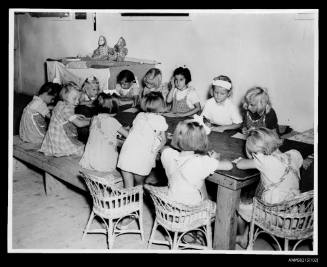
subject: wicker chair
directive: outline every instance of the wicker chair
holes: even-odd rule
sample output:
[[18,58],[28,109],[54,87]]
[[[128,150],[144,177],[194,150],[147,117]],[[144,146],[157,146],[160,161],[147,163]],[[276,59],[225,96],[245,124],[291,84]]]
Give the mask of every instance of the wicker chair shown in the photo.
[[301,242],[306,239],[313,239],[313,225],[314,219],[313,212],[314,208],[313,201],[313,191],[311,190],[295,197],[291,200],[276,204],[268,204],[255,197],[253,199],[253,210],[250,228],[248,250],[252,250],[255,241],[259,234],[266,233],[270,235],[278,245],[279,250],[282,250],[281,246],[277,238],[281,238],[284,239],[284,250],[289,250],[289,240],[298,240],[293,247],[294,251]]
[[[154,223],[148,243],[148,247],[149,249],[152,243],[157,244],[168,245],[172,249],[184,249],[188,248],[193,249],[212,249],[212,231],[211,224],[215,217],[215,203],[209,200],[204,202],[197,206],[188,206],[171,200],[167,198],[168,187],[159,187],[148,185],[144,186],[149,192],[155,206],[155,211],[156,215]],[[206,236],[206,246],[194,244],[190,244],[183,241],[183,236],[187,233],[196,230],[200,231]],[[158,240],[154,238],[159,225],[163,228],[168,235],[168,240]]]
[[[143,216],[143,190],[142,186],[137,186],[132,188],[124,189],[121,185],[117,184],[117,179],[108,179],[84,172],[80,172],[85,181],[93,199],[93,208],[91,213],[82,238],[83,240],[87,233],[100,233],[107,234],[107,239],[108,247],[110,250],[113,246],[116,236],[127,233],[137,233],[141,235],[142,242],[144,241],[143,224],[142,226]],[[120,221],[127,216],[134,216],[138,223],[139,229],[118,229],[117,226]],[[99,229],[95,229],[89,230],[95,215],[101,218],[104,224],[105,228]]]

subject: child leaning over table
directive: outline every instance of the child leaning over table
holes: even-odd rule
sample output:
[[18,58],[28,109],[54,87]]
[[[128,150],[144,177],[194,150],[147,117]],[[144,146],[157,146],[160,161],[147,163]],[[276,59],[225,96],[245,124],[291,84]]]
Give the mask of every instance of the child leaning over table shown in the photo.
[[204,108],[201,115],[207,120],[211,126],[211,130],[219,132],[223,132],[226,130],[230,130],[240,128],[242,124],[242,118],[238,109],[230,99],[233,89],[232,83],[229,77],[222,75],[214,78],[212,82],[212,87],[210,91],[212,98],[206,101]]
[[[283,153],[279,149],[282,141],[274,130],[272,130],[262,127],[250,131],[246,141],[246,153],[249,159],[239,159],[236,164],[238,169],[258,169],[260,172],[260,181],[262,184],[262,190],[256,192],[256,197],[261,198],[265,203],[274,204],[289,200],[300,193],[299,188],[300,173],[299,170],[303,163],[303,159],[301,155],[298,151],[293,149]],[[246,248],[248,243],[248,238],[249,228],[248,223],[250,222],[253,208],[253,204],[241,202],[239,206],[238,228],[239,234],[237,237],[236,241],[241,247]]]
[[38,94],[34,96],[32,101],[24,108],[22,116],[20,121],[19,134],[20,138],[25,142],[36,144],[42,144],[45,135],[48,128],[48,121],[51,116],[51,111],[54,100],[59,93],[61,89],[61,85],[56,83],[48,82],[43,84],[39,90]]
[[[171,144],[172,147],[164,147],[161,156],[161,160],[168,179],[168,197],[175,201],[188,205],[198,205],[203,201],[210,201],[212,209],[211,212],[215,214],[215,203],[207,199],[207,192],[205,184],[205,179],[217,170],[230,170],[234,167],[231,162],[226,160],[220,160],[220,155],[214,151],[208,151],[209,142],[207,135],[210,130],[204,125],[192,119],[179,122],[174,132]],[[189,234],[185,239],[186,242],[194,242],[202,237],[200,233],[196,233],[195,235]]]
[[80,96],[80,92],[78,86],[72,82],[64,85],[60,93],[61,100],[59,101],[53,110],[48,130],[43,141],[40,151],[41,152],[48,156],[54,156],[58,157],[63,156],[76,155],[81,156],[84,149],[84,144],[77,139],[77,132],[76,127],[88,126],[91,120],[82,115],[75,115],[75,107],[78,103]]

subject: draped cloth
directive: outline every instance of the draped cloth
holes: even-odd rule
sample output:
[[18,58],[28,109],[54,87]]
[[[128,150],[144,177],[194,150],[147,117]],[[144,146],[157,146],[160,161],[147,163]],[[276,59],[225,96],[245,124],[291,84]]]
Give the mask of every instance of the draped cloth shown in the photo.
[[108,85],[110,76],[110,68],[103,68],[99,69],[91,68],[78,69],[68,68],[60,62],[56,61],[46,61],[47,69],[47,77],[48,81],[55,82],[61,84],[71,81],[75,82],[79,87],[81,87],[86,78],[92,76],[96,76],[99,81],[100,91],[108,89]]

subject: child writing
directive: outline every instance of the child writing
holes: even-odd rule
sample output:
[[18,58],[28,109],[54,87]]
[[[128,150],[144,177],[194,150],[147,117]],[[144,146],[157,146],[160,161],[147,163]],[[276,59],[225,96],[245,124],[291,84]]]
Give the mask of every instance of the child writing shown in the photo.
[[90,128],[90,132],[84,153],[79,163],[84,168],[104,172],[109,172],[115,170],[116,168],[118,156],[117,147],[117,134],[121,134],[122,136],[127,137],[128,133],[122,126],[113,116],[118,112],[119,102],[117,96],[103,93],[100,93],[95,104],[99,115],[93,117]]
[[34,96],[31,102],[24,108],[22,116],[20,121],[19,134],[20,138],[25,142],[41,145],[47,130],[48,126],[48,122],[51,116],[51,105],[60,91],[61,87],[58,83],[46,82],[48,83],[43,84],[39,90],[38,94]]
[[166,101],[168,104],[172,103],[170,112],[164,114],[164,116],[171,117],[181,117],[190,116],[199,112],[201,109],[200,101],[195,89],[188,84],[191,82],[191,74],[188,68],[180,67],[174,70],[173,77],[171,81],[171,85],[172,87],[167,97]]
[[169,91],[167,86],[166,84],[162,84],[162,75],[161,71],[157,68],[152,68],[147,71],[147,72],[144,77],[142,82],[143,88],[141,95],[142,97],[151,92],[161,92],[162,95],[164,99],[165,102]]
[[58,157],[62,156],[77,155],[81,156],[85,147],[81,142],[77,140],[77,134],[76,127],[88,126],[91,120],[82,115],[75,115],[74,109],[78,103],[80,96],[80,92],[78,87],[75,83],[71,82],[64,85],[60,93],[61,102],[59,101],[53,110],[48,130],[43,141],[40,151],[49,156],[54,156]]
[[[275,131],[262,127],[257,128],[257,129],[250,131],[246,141],[246,153],[249,159],[239,159],[236,164],[238,169],[258,169],[260,172],[260,181],[263,185],[261,192],[257,192],[256,196],[260,198],[266,203],[273,204],[288,200],[300,193],[299,188],[300,173],[299,170],[304,160],[298,151],[293,149],[283,153],[279,149],[282,141]],[[248,222],[250,222],[253,208],[252,203],[242,203],[241,201],[238,212],[241,217],[238,218],[238,225],[240,234],[237,238],[237,242],[244,248],[247,246],[248,240],[248,230],[249,232]]]
[[149,175],[153,167],[155,167],[155,162],[157,154],[166,142],[166,138],[165,131],[169,128],[164,117],[159,114],[165,110],[165,102],[160,92],[151,92],[144,96],[141,101],[141,108],[143,111],[138,114],[133,121],[133,125],[126,140],[123,145],[119,157],[117,167],[121,169],[125,188],[133,187],[134,185],[143,184],[145,177]]
[[206,102],[203,110],[201,115],[211,124],[211,130],[221,132],[228,130],[240,128],[242,124],[242,118],[237,108],[230,99],[232,92],[233,87],[230,78],[221,74],[220,76],[214,78],[212,82],[212,87],[210,91],[212,97]]
[[127,70],[123,70],[118,74],[117,79],[117,84],[115,89],[116,91],[120,96],[119,101],[120,101],[120,105],[132,104],[132,107],[134,107],[139,103],[140,95],[140,89],[137,78],[134,75],[132,71],[125,69]]
[[111,48],[107,45],[107,41],[105,37],[106,36],[100,35],[98,41],[98,46],[94,51],[91,57],[94,59],[112,60],[116,58],[116,54],[113,48]]
[[243,125],[242,130],[243,134],[248,134],[249,130],[260,127],[265,127],[269,129],[272,129],[279,133],[278,126],[278,122],[276,114],[270,103],[269,96],[266,89],[259,87],[252,87],[246,92],[243,103],[244,112]]

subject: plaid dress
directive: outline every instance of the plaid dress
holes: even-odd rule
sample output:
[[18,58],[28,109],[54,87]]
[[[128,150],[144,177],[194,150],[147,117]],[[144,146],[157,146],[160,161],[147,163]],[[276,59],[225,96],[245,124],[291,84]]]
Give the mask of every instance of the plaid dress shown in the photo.
[[26,142],[38,144],[41,144],[44,138],[48,126],[45,117],[49,112],[49,110],[45,102],[38,96],[34,96],[33,99],[24,109],[20,122],[19,134],[21,139]]
[[77,129],[75,125],[68,120],[74,115],[74,106],[66,103],[60,100],[55,107],[51,118],[48,130],[42,144],[40,151],[41,152],[48,156],[56,156],[56,157],[73,155],[73,154],[81,156],[83,152],[84,148],[84,144],[77,140]]

